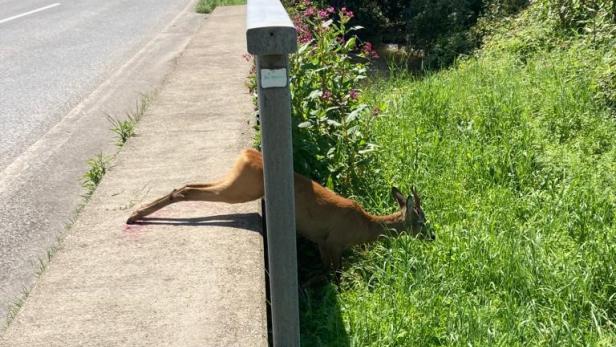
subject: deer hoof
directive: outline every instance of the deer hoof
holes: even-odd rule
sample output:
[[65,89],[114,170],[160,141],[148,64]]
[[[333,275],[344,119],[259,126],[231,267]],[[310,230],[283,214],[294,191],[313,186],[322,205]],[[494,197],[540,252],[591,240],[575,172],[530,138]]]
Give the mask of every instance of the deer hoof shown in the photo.
[[127,219],[126,224],[133,224],[141,218],[141,217],[138,213],[134,213]]

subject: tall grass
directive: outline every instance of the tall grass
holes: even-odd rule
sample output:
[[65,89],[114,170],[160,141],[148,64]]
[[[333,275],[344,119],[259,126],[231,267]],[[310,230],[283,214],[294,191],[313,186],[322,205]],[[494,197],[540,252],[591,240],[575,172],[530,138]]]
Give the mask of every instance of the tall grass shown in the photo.
[[340,288],[327,287],[311,291],[302,304],[302,334],[304,345],[402,346],[458,345],[471,346],[581,345],[616,346],[616,121],[606,105],[596,100],[597,76],[606,69],[605,49],[572,39],[567,45],[536,51],[523,59],[509,49],[495,49],[458,63],[453,69],[418,78],[403,75],[372,87],[372,99],[385,111],[372,125],[374,141],[379,147],[379,164],[371,177],[365,177],[370,192],[357,198],[375,212],[390,212],[394,205],[387,193],[391,184],[408,190],[415,184],[423,197],[425,211],[438,240],[427,244],[405,237],[387,239],[357,251],[348,258]]
[[196,6],[196,12],[201,13],[209,13],[213,11],[217,6],[234,5],[241,5],[246,4],[246,0],[199,0]]

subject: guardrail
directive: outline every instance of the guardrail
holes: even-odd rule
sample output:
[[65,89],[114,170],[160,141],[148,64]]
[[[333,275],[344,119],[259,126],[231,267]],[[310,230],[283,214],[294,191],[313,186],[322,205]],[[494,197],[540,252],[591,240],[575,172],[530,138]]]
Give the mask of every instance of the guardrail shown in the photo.
[[248,52],[254,55],[256,60],[257,80],[263,161],[264,166],[265,208],[269,271],[273,340],[274,346],[299,346],[299,321],[297,259],[295,222],[292,144],[291,131],[291,98],[289,87],[288,55],[297,50],[296,30],[285,9],[278,0],[248,0],[247,13],[247,40]]

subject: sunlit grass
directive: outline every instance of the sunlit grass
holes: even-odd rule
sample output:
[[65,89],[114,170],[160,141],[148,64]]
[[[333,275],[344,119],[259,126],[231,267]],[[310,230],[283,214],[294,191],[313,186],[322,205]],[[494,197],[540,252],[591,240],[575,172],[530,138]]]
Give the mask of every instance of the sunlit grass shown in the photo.
[[302,336],[305,345],[326,345],[397,346],[462,345],[467,346],[585,345],[616,346],[616,120],[595,97],[597,72],[604,69],[603,51],[580,44],[568,48],[540,51],[524,62],[504,51],[468,59],[450,70],[419,78],[400,76],[372,86],[371,98],[385,110],[372,127],[380,158],[373,177],[365,177],[371,193],[358,197],[364,205],[376,212],[392,211],[394,204],[388,194],[390,185],[397,185],[408,191],[415,184],[424,199],[424,209],[438,240],[428,244],[405,237],[383,240],[346,258],[347,264],[339,290],[328,288],[312,292],[302,307]]
[[246,4],[246,0],[199,0],[196,6],[196,11],[199,13],[209,13],[213,11],[217,6],[234,5],[241,5]]

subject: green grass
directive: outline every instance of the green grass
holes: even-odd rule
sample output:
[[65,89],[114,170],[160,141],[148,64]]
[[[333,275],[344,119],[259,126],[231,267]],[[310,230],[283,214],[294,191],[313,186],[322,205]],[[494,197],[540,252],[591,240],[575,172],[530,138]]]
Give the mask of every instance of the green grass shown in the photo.
[[449,70],[421,77],[401,76],[371,86],[371,99],[386,110],[372,125],[374,141],[379,147],[379,164],[365,180],[370,192],[357,199],[374,212],[389,212],[395,206],[388,193],[391,184],[408,191],[415,184],[424,199],[424,210],[438,239],[433,243],[420,242],[408,237],[388,239],[355,251],[347,258],[341,285],[312,290],[301,302],[302,341],[305,346],[421,346],[444,345],[475,346],[579,345],[616,346],[616,120],[608,107],[597,98],[597,79],[607,69],[614,45],[604,49],[575,38],[549,48],[533,47],[533,52],[520,50],[519,37],[501,37],[477,57],[469,58]]
[[87,163],[89,167],[88,171],[83,175],[82,181],[82,185],[85,190],[86,188],[86,198],[92,195],[98,185],[102,180],[109,168],[110,162],[110,158],[106,157],[101,153],[96,156],[90,159]]
[[111,131],[115,134],[116,138],[116,146],[121,147],[127,142],[130,137],[134,136],[136,125],[139,119],[136,119],[129,114],[126,119],[121,120],[115,118],[111,116],[108,116],[108,120],[112,126]]
[[196,11],[199,13],[209,13],[213,11],[217,6],[234,5],[242,5],[246,4],[246,0],[199,0],[196,6]]
[[135,135],[136,127],[137,124],[149,107],[155,93],[150,94],[143,94],[136,104],[135,110],[127,113],[125,119],[119,119],[107,114],[107,118],[111,125],[112,126],[110,130],[116,135],[116,146],[121,147],[127,142],[129,138]]

